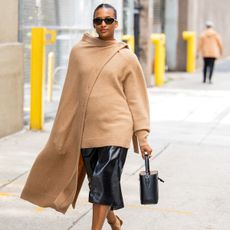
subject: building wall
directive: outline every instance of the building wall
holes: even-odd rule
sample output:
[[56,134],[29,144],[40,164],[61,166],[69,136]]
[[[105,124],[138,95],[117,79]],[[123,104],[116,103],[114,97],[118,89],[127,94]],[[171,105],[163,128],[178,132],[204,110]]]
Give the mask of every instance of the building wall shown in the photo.
[[17,0],[13,0],[5,1],[1,0],[0,3],[0,43],[9,42],[15,42],[16,39],[17,41],[18,31],[18,24],[17,26],[18,18]]
[[154,29],[152,29],[154,33],[164,33],[165,19],[164,14],[165,16],[165,5],[166,1],[164,0],[154,0],[153,3],[153,25],[152,23],[153,28]]
[[178,19],[177,24],[178,28],[177,32],[177,40],[176,61],[177,59],[176,66],[176,70],[180,71],[184,71],[186,68],[186,43],[182,38],[182,32],[188,30],[188,13],[189,9],[188,6],[189,0],[178,0],[178,9],[179,7],[178,14]]
[[123,28],[123,34],[132,35],[134,35],[134,0],[123,0],[123,14],[122,12],[123,18],[123,24],[120,20],[120,24],[122,24]]
[[153,85],[152,70],[152,63],[153,59],[152,50],[153,45],[151,43],[150,37],[152,32],[153,22],[153,0],[141,0],[140,3],[141,7],[140,14],[140,36],[139,40],[140,48],[140,56],[139,58],[141,66],[142,66],[147,85],[149,87]]
[[186,44],[184,40],[183,42],[182,36],[182,32],[188,29],[188,1],[190,0],[166,0],[165,3],[165,26],[164,24],[166,39],[166,64],[168,68],[169,71],[176,71],[185,70],[186,66]]
[[178,4],[178,0],[166,0],[165,3],[165,18],[164,23],[165,21],[164,29],[165,27],[166,43],[166,64],[169,70],[171,70],[176,69],[177,63],[176,55],[177,51],[178,31],[178,12],[179,8]]
[[23,50],[22,45],[18,43],[18,1],[14,0],[10,0],[6,1],[0,1],[0,137],[7,135],[22,129],[24,124],[23,119]]

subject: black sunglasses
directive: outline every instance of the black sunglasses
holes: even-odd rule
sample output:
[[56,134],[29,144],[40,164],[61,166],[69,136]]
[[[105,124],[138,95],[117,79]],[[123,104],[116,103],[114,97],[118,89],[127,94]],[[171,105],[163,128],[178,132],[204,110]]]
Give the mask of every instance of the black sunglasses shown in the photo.
[[94,18],[93,21],[93,23],[97,25],[101,25],[104,20],[105,24],[110,25],[115,21],[117,20],[113,18],[107,18],[103,19],[98,17],[99,18]]

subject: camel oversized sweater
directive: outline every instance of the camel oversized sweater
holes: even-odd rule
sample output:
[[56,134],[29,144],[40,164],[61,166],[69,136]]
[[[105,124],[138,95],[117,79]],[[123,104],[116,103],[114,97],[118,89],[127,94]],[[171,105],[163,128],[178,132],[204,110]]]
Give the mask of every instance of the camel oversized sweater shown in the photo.
[[[150,129],[149,126],[149,105],[146,87],[141,67],[134,53],[133,53],[126,47],[117,52],[111,60],[105,65],[96,82],[89,97],[84,125],[82,143],[81,147],[84,148],[114,145],[129,148],[130,143],[133,133],[137,136],[140,146],[147,144],[147,137]],[[86,33],[82,40],[82,41],[88,44],[88,46],[98,46],[102,49],[109,44],[108,43],[98,38],[92,37]],[[108,41],[112,44],[118,42],[115,40],[113,41]],[[84,68],[88,68],[86,64]],[[87,74],[84,78],[88,78]]]
[[[59,105],[50,136],[47,143],[38,155],[35,160],[21,194],[21,198],[31,202],[42,207],[50,207],[60,212],[65,213],[70,205],[75,207],[78,196],[80,190],[86,174],[84,164],[81,157],[81,147],[95,145],[109,145],[113,144],[128,147],[133,133],[137,134],[139,141],[139,146],[146,142],[146,137],[149,131],[149,112],[148,101],[145,84],[140,66],[134,54],[129,51],[126,44],[114,41],[103,41],[88,34],[85,34],[80,42],[73,47],[70,54],[68,69]],[[134,144],[134,151],[138,152],[138,143],[136,136],[133,136]]]

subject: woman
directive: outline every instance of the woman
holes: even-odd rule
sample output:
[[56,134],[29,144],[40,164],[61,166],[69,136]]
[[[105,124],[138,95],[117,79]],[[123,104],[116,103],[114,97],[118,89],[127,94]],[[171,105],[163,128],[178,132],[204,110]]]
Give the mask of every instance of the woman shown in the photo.
[[82,39],[71,51],[66,79],[57,113],[48,143],[39,155],[32,168],[21,196],[24,199],[43,207],[51,207],[62,213],[66,212],[70,204],[74,207],[86,172],[89,180],[89,202],[93,203],[93,211],[92,230],[101,230],[106,218],[112,229],[117,230],[121,229],[122,221],[113,211],[124,207],[120,184],[120,179],[130,142],[133,137],[134,151],[138,153],[138,142],[142,155],[151,155],[152,150],[147,141],[149,130],[149,108],[146,87],[140,65],[135,55],[130,51],[125,43],[117,42],[114,38],[114,32],[118,25],[116,11],[110,4],[101,4],[95,9],[94,14],[93,25],[99,37],[94,37],[85,33]]

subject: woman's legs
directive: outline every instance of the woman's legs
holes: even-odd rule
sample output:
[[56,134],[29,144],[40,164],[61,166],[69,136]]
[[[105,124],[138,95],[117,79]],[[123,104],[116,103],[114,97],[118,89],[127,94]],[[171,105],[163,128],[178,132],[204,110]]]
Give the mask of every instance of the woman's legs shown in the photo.
[[93,204],[93,213],[92,226],[92,230],[101,230],[103,226],[105,219],[107,216],[107,220],[109,224],[113,225],[113,228],[111,229],[120,229],[121,224],[119,220],[115,214],[113,210],[110,210],[110,206],[98,204]]
[[121,230],[121,225],[122,227],[123,222],[119,217],[115,215],[114,211],[110,210],[107,216],[107,220],[110,225],[111,229],[114,230]]
[[98,204],[93,204],[93,213],[92,226],[92,230],[101,230],[103,226],[105,219],[107,216],[109,212],[110,208],[110,206]]
[[107,219],[109,223],[113,223],[116,222],[117,219],[115,214],[113,210],[109,210],[108,214],[107,215]]
[[213,82],[210,80],[212,80],[213,70],[214,70],[215,58],[210,58],[210,68],[209,79],[209,83]]
[[124,207],[120,184],[120,179],[125,161],[128,149],[126,148],[115,146],[107,146],[103,147],[93,148],[88,148],[82,149],[82,154],[85,166],[89,181],[89,186],[90,190],[89,195],[89,202],[93,203],[93,211],[92,230],[101,230],[106,217],[113,230],[120,230],[123,222],[117,217],[113,211],[114,209],[118,209]]
[[208,65],[209,61],[208,63],[208,58],[203,58],[203,63],[204,61],[203,66],[203,83],[207,82],[206,81],[206,78]]

